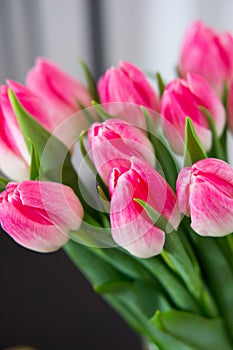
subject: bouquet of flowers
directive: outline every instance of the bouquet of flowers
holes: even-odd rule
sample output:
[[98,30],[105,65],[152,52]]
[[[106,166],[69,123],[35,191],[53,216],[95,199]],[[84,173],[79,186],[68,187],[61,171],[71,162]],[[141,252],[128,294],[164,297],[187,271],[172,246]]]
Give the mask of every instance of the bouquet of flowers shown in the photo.
[[178,77],[165,84],[160,74],[156,75],[159,93],[155,92],[152,83],[140,69],[128,62],[121,61],[118,68],[108,69],[96,85],[88,67],[82,63],[87,82],[87,88],[65,73],[54,63],[44,58],[38,58],[35,65],[28,73],[25,86],[10,80],[1,87],[0,104],[0,168],[5,177],[0,177],[0,220],[2,228],[20,245],[38,252],[52,252],[62,247],[91,283],[93,287],[125,320],[142,338],[148,348],[164,350],[233,350],[233,169],[228,160],[229,135],[233,130],[233,36],[228,33],[218,34],[200,22],[194,22],[185,36],[177,69]]

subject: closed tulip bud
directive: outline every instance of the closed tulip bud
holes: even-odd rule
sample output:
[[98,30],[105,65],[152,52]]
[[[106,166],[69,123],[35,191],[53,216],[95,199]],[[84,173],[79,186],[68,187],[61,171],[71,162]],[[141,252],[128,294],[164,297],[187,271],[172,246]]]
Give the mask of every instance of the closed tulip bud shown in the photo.
[[80,227],[83,214],[83,209],[79,200],[76,196],[71,188],[58,183],[42,181],[24,181],[21,183],[8,183],[7,187],[0,195],[0,221],[3,228],[18,244],[35,251],[42,252],[51,252],[58,249],[67,242],[69,230],[76,230]]
[[123,61],[119,61],[119,68],[112,67],[106,71],[104,75],[100,79],[98,85],[98,90],[100,97],[101,103],[106,104],[105,109],[111,114],[122,118],[137,126],[141,127],[145,129],[146,127],[145,119],[140,107],[141,106],[147,107],[150,111],[151,116],[155,123],[157,124],[159,120],[158,114],[159,110],[159,98],[141,70],[131,63]]
[[186,116],[190,117],[200,140],[205,150],[207,151],[211,148],[212,140],[212,134],[206,117],[203,111],[201,111],[199,107],[201,106],[207,109],[210,113],[212,115],[218,137],[222,134],[226,121],[225,110],[220,100],[207,83],[201,76],[194,74],[188,73],[185,79],[174,79],[165,88],[161,101],[161,112],[163,129],[172,147],[177,154],[182,154],[184,150],[184,142],[185,132]]
[[178,70],[182,77],[183,77],[189,72],[197,73],[207,80],[218,96],[222,97],[224,90],[224,84],[229,82],[229,81],[233,75],[233,36],[229,33],[218,34],[211,28],[198,21],[193,23],[187,32],[183,42]]
[[148,258],[158,254],[162,251],[165,240],[165,234],[162,230],[155,226],[149,217],[139,204],[134,199],[136,198],[145,201],[168,220],[174,228],[179,224],[180,216],[176,206],[176,198],[173,191],[159,173],[154,170],[148,163],[142,160],[132,157],[132,159],[126,163],[119,163],[119,166],[113,169],[109,178],[109,190],[111,194],[110,212],[111,228],[113,238],[117,244],[127,250],[133,255],[143,258]]
[[86,107],[91,106],[91,97],[86,87],[74,78],[63,71],[53,62],[47,59],[39,57],[36,61],[35,65],[28,73],[26,77],[26,85],[40,98],[41,102],[47,104],[53,110],[55,114],[53,128],[55,131],[55,136],[61,140],[70,149],[77,138],[81,131],[86,129],[89,125],[86,119],[85,114],[81,112],[81,106]]
[[93,161],[98,173],[106,184],[108,183],[108,176],[112,169],[119,164],[119,161],[123,162],[129,159],[134,156],[147,160],[153,167],[155,163],[155,159],[153,147],[146,135],[141,130],[122,120],[116,118],[112,118],[102,123],[97,122],[92,124],[88,132],[88,138]]
[[191,216],[191,226],[196,233],[203,236],[224,236],[231,233],[233,230],[233,168],[228,164],[221,160],[212,158],[208,158],[199,161],[191,167],[186,167],[180,171],[177,181],[177,196],[179,207],[181,212],[188,216]]
[[91,105],[91,98],[86,87],[69,75],[60,69],[58,65],[47,59],[40,57],[36,60],[35,65],[28,73],[26,77],[26,85],[41,98],[44,102],[49,104],[54,109],[61,112],[64,117],[71,115],[80,110],[78,103],[79,102],[86,107]]

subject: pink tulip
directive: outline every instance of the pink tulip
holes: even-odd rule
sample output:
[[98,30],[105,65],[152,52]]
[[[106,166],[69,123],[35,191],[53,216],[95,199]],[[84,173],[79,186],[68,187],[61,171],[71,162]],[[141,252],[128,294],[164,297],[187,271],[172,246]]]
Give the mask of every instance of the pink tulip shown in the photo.
[[228,94],[227,103],[227,108],[228,122],[228,126],[232,133],[233,133],[233,79],[230,85]]
[[185,79],[175,79],[169,83],[166,87],[161,100],[161,108],[162,122],[165,133],[172,147],[177,154],[182,154],[184,149],[185,124],[187,116],[191,118],[197,133],[206,151],[210,149],[212,142],[212,135],[205,115],[199,108],[199,106],[205,107],[209,111],[213,118],[218,137],[222,134],[225,124],[226,118],[224,108],[220,100],[202,77],[195,74],[188,73]]
[[10,178],[20,181],[29,177],[29,167],[30,157],[27,149],[15,115],[8,96],[8,90],[10,86],[13,90],[23,107],[32,115],[47,129],[51,131],[53,127],[54,120],[56,116],[54,112],[50,107],[43,103],[41,101],[36,95],[23,85],[12,81],[8,81],[9,87],[3,85],[0,88],[0,117],[1,121],[0,128],[0,169]]
[[20,184],[14,183],[8,183],[7,187],[0,195],[0,221],[3,228],[17,243],[27,248],[40,252],[50,252],[58,249],[67,242],[69,230],[77,230],[80,226],[83,215],[83,209],[78,199],[71,188],[54,182],[28,181],[24,181]]
[[128,164],[128,159],[134,156],[147,160],[153,167],[155,163],[155,158],[153,148],[149,140],[143,132],[139,129],[122,120],[116,118],[112,118],[102,123],[97,122],[91,125],[88,134],[88,138],[93,161],[98,173],[106,184],[108,183],[108,176],[112,169],[119,164],[119,160]]
[[91,106],[91,97],[85,86],[63,71],[54,63],[47,59],[39,57],[36,61],[35,65],[28,73],[26,79],[26,84],[33,92],[37,94],[43,103],[46,103],[54,111],[56,115],[54,119],[53,129],[55,136],[64,142],[66,146],[70,149],[82,130],[87,129],[88,125],[89,125],[86,119],[85,114],[81,112],[80,104],[85,107]]
[[41,57],[36,60],[35,66],[28,72],[26,79],[26,85],[42,99],[46,103],[51,106],[54,110],[59,111],[64,117],[69,116],[80,110],[78,103],[79,102],[86,107],[91,105],[91,98],[86,88],[78,81],[60,69],[56,64],[49,60]]
[[137,67],[130,63],[121,61],[119,63],[119,68],[112,67],[106,71],[99,81],[98,85],[98,89],[101,101],[101,103],[106,104],[105,109],[111,114],[122,118],[137,126],[141,127],[145,129],[146,125],[143,114],[139,106],[143,106],[148,108],[155,123],[157,124],[159,120],[158,116],[159,108],[159,100],[157,95],[143,73]]
[[198,21],[193,23],[186,33],[182,47],[180,61],[178,69],[183,78],[187,72],[191,72],[199,74],[208,81],[219,97],[223,96],[224,87],[224,83],[229,83],[229,81],[233,75],[233,36],[229,33],[218,34],[211,28]]
[[112,235],[117,244],[121,246],[135,256],[143,258],[148,258],[158,254],[162,251],[165,240],[165,233],[160,229],[154,225],[146,213],[139,204],[134,201],[134,197],[140,199],[146,202],[167,219],[175,229],[178,225],[180,217],[178,209],[177,211],[175,194],[160,174],[153,169],[148,163],[132,156],[131,160],[123,163],[119,162],[119,166],[114,168],[111,173],[109,179],[109,190],[111,194],[110,212],[110,216],[112,231]]
[[205,236],[223,236],[229,234],[233,231],[233,169],[230,165],[219,159],[208,158],[199,161],[191,167],[186,167],[180,171],[177,181],[177,196],[179,207],[181,212],[188,216],[191,216],[191,226],[196,233]]

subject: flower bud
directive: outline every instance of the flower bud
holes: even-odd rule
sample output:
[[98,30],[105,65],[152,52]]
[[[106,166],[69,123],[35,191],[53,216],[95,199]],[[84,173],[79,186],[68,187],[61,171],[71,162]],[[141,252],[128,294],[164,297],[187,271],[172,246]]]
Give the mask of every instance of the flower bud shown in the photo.
[[186,167],[180,171],[177,181],[177,196],[179,207],[181,212],[188,216],[191,216],[191,226],[196,233],[203,236],[224,236],[231,233],[233,230],[233,168],[228,164],[221,160],[212,158],[207,158],[197,162],[191,167]]
[[106,71],[99,81],[98,86],[98,90],[100,97],[101,103],[106,104],[105,109],[111,114],[122,118],[130,122],[135,125],[146,129],[145,119],[140,107],[141,106],[147,107],[150,111],[151,116],[155,123],[157,124],[159,120],[158,114],[159,110],[159,98],[152,87],[147,80],[144,74],[135,66],[131,63],[120,61],[119,64],[119,68],[112,67]]
[[88,138],[93,161],[98,173],[106,184],[108,183],[108,178],[109,174],[114,167],[125,162],[133,156],[135,156],[148,161],[153,167],[155,163],[155,159],[153,147],[146,135],[139,129],[122,120],[116,118],[112,118],[102,123],[97,122],[91,125],[88,134]]
[[174,192],[158,172],[157,172],[145,161],[133,157],[122,166],[117,167],[113,169],[109,177],[109,190],[111,194],[110,215],[112,234],[113,238],[117,244],[127,250],[133,255],[143,258],[148,258],[158,254],[162,251],[165,240],[165,234],[162,230],[155,226],[145,211],[134,199],[140,199],[148,203],[155,210],[166,218],[174,228],[179,224],[180,216],[176,206],[176,198]]
[[18,184],[16,183],[8,183],[7,187],[0,195],[0,221],[3,228],[17,243],[27,248],[40,252],[50,252],[58,249],[67,242],[69,230],[76,230],[80,227],[83,214],[83,209],[79,200],[76,196],[71,188],[58,183],[42,181],[24,181]]
[[53,108],[61,113],[65,116],[69,116],[78,111],[80,108],[78,104],[79,102],[86,107],[91,105],[91,98],[87,90],[80,82],[76,80],[71,76],[61,70],[56,64],[49,60],[41,57],[36,60],[35,66],[27,73],[26,80],[26,85],[42,99],[42,100]]
[[161,107],[162,125],[165,133],[172,147],[177,154],[182,154],[184,150],[184,142],[185,132],[186,116],[190,117],[194,125],[196,131],[205,150],[207,151],[211,148],[212,140],[212,134],[206,117],[203,111],[201,111],[199,107],[201,106],[207,109],[212,116],[218,137],[222,134],[225,124],[226,118],[224,108],[220,100],[202,77],[195,74],[188,73],[185,79],[174,79],[165,88],[161,101]]
[[181,52],[180,62],[178,68],[180,74],[183,77],[189,72],[197,73],[207,80],[218,96],[222,97],[224,90],[224,84],[229,82],[233,75],[233,36],[229,33],[218,34],[211,28],[198,21],[192,24],[185,36]]

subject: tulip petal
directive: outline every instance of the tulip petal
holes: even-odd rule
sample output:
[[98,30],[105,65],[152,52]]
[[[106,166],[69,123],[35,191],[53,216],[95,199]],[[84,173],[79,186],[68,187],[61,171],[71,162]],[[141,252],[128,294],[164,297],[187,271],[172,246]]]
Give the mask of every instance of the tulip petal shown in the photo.
[[51,182],[29,181],[24,181],[20,184],[14,183],[8,183],[7,187],[0,195],[0,215],[1,225],[10,236],[19,244],[30,249],[41,252],[48,252],[56,250],[67,242],[69,230],[76,230],[80,227],[83,214],[83,209],[78,199],[71,188],[60,184]]
[[127,160],[133,156],[147,160],[153,167],[155,163],[155,158],[152,144],[143,132],[124,121],[116,118],[114,118],[101,123],[93,123],[88,132],[88,137],[93,160],[98,173],[99,173],[104,182],[107,183],[110,171],[115,167],[121,165],[127,166]]
[[128,165],[128,169],[124,168],[114,168],[109,178],[109,187],[112,194],[110,208],[110,216],[112,231],[112,235],[115,241],[136,256],[146,258],[159,254],[163,248],[165,237],[165,233],[157,227],[153,225],[153,223],[146,212],[134,199],[140,199],[149,204],[155,210],[160,213],[170,222],[173,227],[177,227],[180,219],[180,215],[176,203],[175,195],[164,179],[146,162],[137,158],[132,157]]
[[191,228],[199,234],[205,236],[218,236],[216,237],[224,236],[232,232],[233,232],[233,199],[220,192],[213,184],[209,183],[204,183],[200,181],[196,181],[192,186],[190,198],[190,202],[192,203],[190,210],[191,216]]
[[141,258],[147,258],[159,254],[162,250],[165,239],[165,233],[153,225],[153,224],[148,218],[144,218],[146,214],[139,213],[133,201],[133,197],[132,188],[128,181],[121,180],[113,194],[111,200],[111,205],[110,210],[112,231],[112,235],[117,244],[128,250],[132,254]]

